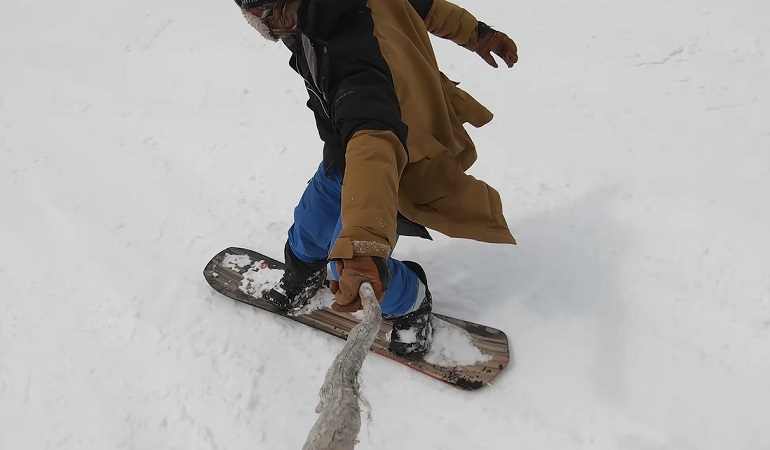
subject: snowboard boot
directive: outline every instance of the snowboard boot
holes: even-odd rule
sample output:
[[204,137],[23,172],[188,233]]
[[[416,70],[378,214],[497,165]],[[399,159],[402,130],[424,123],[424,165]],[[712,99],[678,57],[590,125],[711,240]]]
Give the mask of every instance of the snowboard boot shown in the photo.
[[294,255],[287,242],[285,249],[285,257],[286,269],[283,276],[278,284],[268,292],[267,299],[278,308],[285,311],[304,305],[310,299],[322,288],[327,274],[326,268],[327,260],[308,262],[301,261]]
[[[432,297],[427,285],[427,278],[423,269],[416,263],[409,261],[402,262],[411,270],[416,273],[424,289],[424,296],[417,309],[402,316],[391,319],[393,325],[389,347],[392,352],[400,357],[413,359],[422,357],[429,351],[432,339],[433,330],[432,317]],[[418,290],[418,295],[422,291]]]

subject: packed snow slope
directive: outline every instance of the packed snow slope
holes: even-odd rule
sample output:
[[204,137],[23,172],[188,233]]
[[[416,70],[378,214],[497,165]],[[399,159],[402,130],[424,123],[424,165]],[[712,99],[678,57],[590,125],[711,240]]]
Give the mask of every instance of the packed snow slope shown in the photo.
[[[473,393],[460,392],[384,359],[368,357],[362,373],[363,390],[372,409],[360,436],[360,449],[770,449],[770,26],[770,3],[765,0],[586,1],[497,1],[461,3],[483,20],[507,32],[520,46],[520,61],[513,70],[489,68],[479,57],[449,43],[434,41],[442,69],[497,114],[490,126],[472,131],[481,158],[470,172],[500,189],[518,246],[495,246],[437,236],[435,242],[402,239],[396,255],[421,262],[429,274],[437,311],[506,330],[515,360],[492,387]],[[294,205],[321,157],[302,82],[289,70],[286,50],[263,40],[244,21],[231,1],[4,1],[0,20],[0,449],[298,449],[311,426],[323,375],[344,342],[233,302],[211,292],[200,272],[210,257],[228,245],[246,246],[280,257]]]

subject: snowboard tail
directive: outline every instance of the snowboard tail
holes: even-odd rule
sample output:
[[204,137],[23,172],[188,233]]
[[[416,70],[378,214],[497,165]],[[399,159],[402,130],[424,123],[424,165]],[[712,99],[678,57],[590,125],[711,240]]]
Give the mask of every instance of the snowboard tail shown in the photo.
[[[280,310],[262,296],[272,287],[271,280],[265,280],[264,286],[257,293],[248,288],[249,280],[244,278],[245,274],[253,274],[265,269],[286,270],[283,263],[248,249],[232,247],[224,250],[212,258],[204,270],[205,278],[212,288],[229,298],[287,318],[343,339],[347,339],[349,333],[359,322],[352,314],[336,312],[330,308],[318,309],[309,313],[296,315],[292,312]],[[501,330],[438,314],[433,317],[466,331],[471,344],[483,354],[486,361],[461,366],[451,367],[430,363],[421,358],[413,359],[403,358],[390,352],[388,337],[393,325],[388,321],[384,320],[370,351],[403,364],[413,369],[458,388],[466,390],[475,390],[488,385],[509,364],[509,349],[507,337]]]

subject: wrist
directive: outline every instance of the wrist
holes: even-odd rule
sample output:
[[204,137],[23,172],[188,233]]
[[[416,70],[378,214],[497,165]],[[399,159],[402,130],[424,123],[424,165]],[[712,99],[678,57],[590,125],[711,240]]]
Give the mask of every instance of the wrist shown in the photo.
[[351,259],[355,256],[372,256],[387,259],[392,251],[391,247],[387,244],[374,241],[362,240],[355,240],[348,238],[338,237],[329,255],[329,259]]
[[485,38],[491,34],[495,32],[495,30],[484,22],[478,21],[477,30],[477,37],[479,41]]

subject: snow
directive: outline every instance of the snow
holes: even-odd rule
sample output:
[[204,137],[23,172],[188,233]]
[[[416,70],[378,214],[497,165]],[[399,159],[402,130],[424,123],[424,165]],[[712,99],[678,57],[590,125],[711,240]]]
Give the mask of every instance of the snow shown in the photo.
[[[321,289],[315,296],[308,300],[308,302],[295,311],[291,313],[296,316],[312,313],[314,311],[325,308],[330,308],[332,303],[334,302],[334,295],[327,289]],[[358,318],[361,320],[362,316]]]
[[[278,269],[272,269],[266,266],[260,267],[265,261],[258,261],[252,266],[248,267],[243,274],[243,278],[240,286],[240,290],[249,295],[254,295],[258,297],[272,288],[277,285],[285,271]],[[227,263],[227,257],[223,261],[223,265]],[[251,263],[248,262],[240,267],[244,267]],[[239,255],[245,256],[248,261],[247,255]]]
[[[427,362],[438,365],[448,367],[455,367],[471,365],[478,363],[485,362],[491,359],[491,356],[484,354],[471,343],[470,337],[466,331],[437,318],[433,319],[434,332],[432,344],[428,353],[424,358]],[[398,331],[401,337],[406,330]],[[412,342],[416,342],[416,336],[415,334]],[[402,341],[407,341],[402,336]]]
[[[427,273],[437,312],[500,328],[509,336],[514,360],[492,386],[473,393],[458,391],[383,358],[369,357],[360,380],[372,413],[361,431],[359,449],[426,448],[631,449],[770,449],[770,157],[770,2],[754,0],[678,0],[673,2],[500,0],[461,4],[517,41],[521,60],[513,70],[491,69],[475,55],[434,39],[442,70],[497,114],[483,130],[471,129],[481,157],[470,172],[499,188],[518,247],[504,247],[437,237],[434,242],[401,239],[396,256],[421,262]],[[200,273],[210,257],[228,246],[249,247],[280,258],[294,205],[320,159],[321,150],[301,82],[292,75],[283,48],[263,41],[245,22],[231,2],[138,1],[110,5],[90,0],[68,2],[7,0],[0,15],[0,397],[0,449],[299,449],[316,417],[314,410],[325,372],[343,341],[223,298],[208,287]]]
[[[400,342],[407,343],[415,343],[418,341],[417,336],[417,331],[413,328],[407,328],[409,329],[395,330],[390,333],[397,333],[398,338]],[[391,339],[390,335],[388,338]]]
[[[251,259],[246,255],[235,255],[226,253],[222,261],[222,266],[229,269],[232,269],[239,272],[244,267],[252,265]],[[267,270],[263,274],[269,273]],[[261,263],[265,263],[262,260]],[[280,274],[279,277],[280,280]]]

